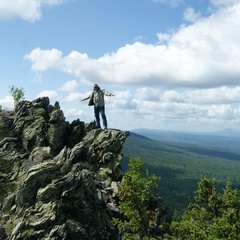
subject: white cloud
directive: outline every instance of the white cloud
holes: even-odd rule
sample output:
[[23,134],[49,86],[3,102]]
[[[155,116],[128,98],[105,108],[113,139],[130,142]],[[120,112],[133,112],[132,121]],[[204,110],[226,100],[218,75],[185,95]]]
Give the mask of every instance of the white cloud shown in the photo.
[[14,101],[12,96],[6,96],[2,99],[0,99],[0,104],[2,107],[2,109],[10,109],[8,108],[12,109],[14,106]]
[[28,21],[33,22],[40,19],[42,15],[42,8],[44,5],[49,6],[56,6],[68,1],[70,0],[12,0],[8,1],[4,0],[0,0],[0,19],[7,20],[15,18],[20,18]]
[[205,104],[201,105],[189,103],[163,102],[149,102],[137,100],[138,101],[137,105],[137,109],[138,113],[141,113],[142,118],[150,118],[154,119],[150,124],[153,129],[154,124],[164,122],[167,124],[171,123],[175,124],[181,122],[182,130],[190,129],[194,125],[199,127],[204,123],[210,126],[217,127],[218,125],[222,127],[223,124],[226,123],[225,127],[233,124],[240,123],[239,117],[240,115],[240,108],[234,108],[230,105],[224,104],[213,105]]
[[43,97],[49,97],[50,101],[55,102],[53,101],[58,101],[59,99],[58,93],[55,91],[46,90],[42,92],[37,95],[36,98]]
[[130,99],[132,96],[131,92],[128,90],[124,90],[126,91],[118,91],[114,92],[114,96],[115,94],[114,98],[121,99]]
[[69,80],[71,81],[67,81],[63,86],[61,86],[59,90],[65,92],[73,92],[79,85],[79,83],[75,80]]
[[163,91],[163,90],[146,87],[136,89],[134,96],[129,95],[128,97],[124,97],[120,95],[120,98],[129,100],[134,99],[138,99],[137,102],[148,102],[148,104],[153,104],[171,103],[175,103],[180,104],[184,103],[200,105],[213,104],[231,104],[240,103],[240,88],[239,86],[232,88],[230,88],[223,86],[222,87],[209,89],[187,89],[183,91],[171,90],[167,90]]
[[171,34],[167,33],[157,33],[157,37],[159,41],[159,44],[163,44],[168,43],[172,36]]
[[172,102],[185,103],[206,104],[217,104],[230,103],[228,104],[235,103],[240,103],[240,87],[230,88],[222,86],[224,87],[209,89],[187,90],[180,92],[173,90],[168,90],[163,93],[161,97],[161,101]]
[[24,56],[24,59],[27,59],[33,62],[33,64],[31,69],[34,71],[38,72],[45,71],[49,68],[57,68],[57,67],[60,63],[62,55],[62,52],[56,49],[46,50],[42,50],[39,48],[35,48],[31,53]]
[[70,93],[66,98],[64,101],[67,102],[78,102],[82,99],[87,96],[87,95],[80,93]]
[[71,108],[66,110],[65,109],[64,114],[66,117],[70,117],[68,116],[72,117],[76,117],[79,118],[81,116],[85,114],[84,111],[74,108]]
[[211,3],[216,6],[218,7],[223,6],[230,6],[236,4],[240,3],[239,2],[239,0],[211,0]]
[[118,113],[119,109],[122,113],[122,110],[127,111],[125,110],[132,109],[136,109],[136,104],[133,99],[130,91],[128,90],[124,90],[126,91],[117,91],[112,93],[116,96],[111,97],[107,97],[105,98],[106,104],[109,106],[107,107],[113,111],[117,111]]
[[193,22],[191,23],[195,22],[201,18],[201,14],[200,13],[196,13],[194,9],[192,8],[187,8],[184,13],[184,20],[188,21],[189,22]]
[[225,120],[230,120],[234,117],[235,117],[234,111],[230,105],[212,105],[212,106],[206,109],[207,114],[206,118],[207,116],[209,119],[213,118]]
[[240,20],[240,4],[224,9],[222,9],[207,18],[199,20],[195,23],[181,28],[169,37],[167,44],[162,44],[156,45],[137,42],[131,45],[127,45],[118,49],[115,53],[107,54],[97,59],[90,59],[87,54],[74,51],[63,58],[62,52],[56,49],[47,50],[35,49],[24,57],[32,62],[32,70],[37,71],[45,71],[49,68],[54,68],[78,77],[83,81],[88,81],[92,83],[97,79],[100,83],[133,85],[136,84],[152,86],[156,85],[166,87],[200,87],[204,88],[238,84],[240,75],[239,61],[240,55]]
[[135,94],[135,98],[139,98],[146,101],[159,101],[160,97],[160,95],[159,90],[152,88],[146,87],[142,87],[144,88],[139,88],[137,89]]
[[[240,87],[231,88],[223,87],[212,89],[207,89],[193,90],[189,89],[184,91],[168,90],[163,91],[159,89],[147,88],[145,87],[136,89],[134,96],[130,96],[128,100],[129,103],[135,103],[134,108],[125,108],[125,106],[118,102],[116,102],[115,107],[117,110],[121,109],[123,115],[124,110],[130,115],[129,110],[133,116],[134,114],[134,121],[138,121],[139,115],[140,113],[142,121],[149,121],[149,128],[159,128],[161,124],[165,126],[174,125],[176,126],[181,124],[181,130],[188,130],[193,127],[195,130],[199,130],[200,126],[204,126],[206,128],[217,128],[218,126],[233,127],[240,123]],[[110,110],[115,112],[114,108]],[[155,94],[154,101],[152,98]]]

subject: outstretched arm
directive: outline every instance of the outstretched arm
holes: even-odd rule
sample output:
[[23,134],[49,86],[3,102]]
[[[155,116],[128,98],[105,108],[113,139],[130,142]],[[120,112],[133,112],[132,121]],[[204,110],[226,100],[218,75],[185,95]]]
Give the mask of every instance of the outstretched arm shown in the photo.
[[82,99],[81,101],[84,101],[90,98],[92,96],[90,95],[87,97]]
[[115,96],[115,95],[109,92],[104,89],[102,90],[104,94],[104,95],[109,96]]

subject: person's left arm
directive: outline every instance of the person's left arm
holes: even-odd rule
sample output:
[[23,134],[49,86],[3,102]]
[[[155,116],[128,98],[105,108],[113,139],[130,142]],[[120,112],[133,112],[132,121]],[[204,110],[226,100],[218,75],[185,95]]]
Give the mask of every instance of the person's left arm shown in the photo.
[[115,95],[109,92],[104,89],[102,89],[102,93],[103,91],[104,95],[109,96],[115,96]]

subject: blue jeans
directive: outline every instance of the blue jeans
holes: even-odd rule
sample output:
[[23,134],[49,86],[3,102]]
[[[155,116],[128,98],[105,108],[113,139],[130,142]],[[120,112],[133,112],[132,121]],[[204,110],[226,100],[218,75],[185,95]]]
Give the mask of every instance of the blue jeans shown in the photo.
[[100,113],[102,118],[103,124],[103,125],[106,129],[107,127],[107,121],[105,113],[105,108],[104,106],[100,107],[98,106],[94,106],[94,110],[96,122],[96,127],[101,127],[100,122]]

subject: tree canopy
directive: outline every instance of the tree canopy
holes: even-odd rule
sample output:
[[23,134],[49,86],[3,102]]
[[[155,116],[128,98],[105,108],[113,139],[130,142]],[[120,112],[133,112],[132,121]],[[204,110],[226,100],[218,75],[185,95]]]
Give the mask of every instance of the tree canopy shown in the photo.
[[215,179],[209,179],[203,176],[201,180],[198,184],[199,188],[196,192],[195,199],[197,203],[190,204],[188,209],[179,222],[172,222],[171,226],[172,236],[167,235],[167,239],[176,240],[184,239],[203,240],[236,240],[240,239],[240,209],[237,189],[232,189],[232,185],[230,181],[227,182],[222,194],[217,194],[215,186]]

